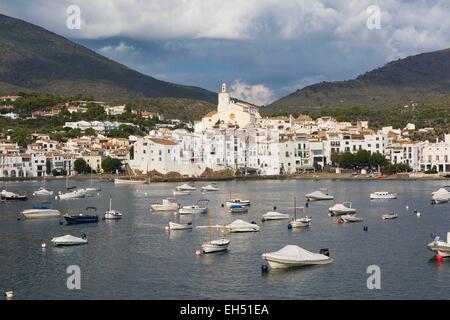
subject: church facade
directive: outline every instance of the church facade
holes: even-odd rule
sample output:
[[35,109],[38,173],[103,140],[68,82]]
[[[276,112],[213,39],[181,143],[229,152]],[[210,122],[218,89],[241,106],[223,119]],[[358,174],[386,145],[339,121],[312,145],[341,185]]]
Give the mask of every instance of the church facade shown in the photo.
[[232,100],[228,91],[225,83],[222,84],[221,92],[218,95],[218,102],[217,111],[212,111],[203,117],[202,120],[195,124],[195,132],[202,132],[209,129],[217,127],[228,127],[232,126],[242,128],[248,127],[254,124],[261,119],[259,112],[259,107],[249,104]]

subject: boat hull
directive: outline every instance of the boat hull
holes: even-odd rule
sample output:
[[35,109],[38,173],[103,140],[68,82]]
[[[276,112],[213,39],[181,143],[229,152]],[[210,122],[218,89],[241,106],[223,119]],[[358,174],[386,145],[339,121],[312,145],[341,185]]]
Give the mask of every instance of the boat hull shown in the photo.
[[28,219],[37,219],[48,218],[59,217],[61,214],[59,210],[51,209],[40,210],[38,209],[27,209],[29,210],[25,210],[21,213]]
[[136,180],[118,179],[114,179],[114,183],[120,185],[134,185],[147,184],[147,181],[143,180]]
[[200,214],[207,213],[207,208],[197,208],[193,209],[189,208],[181,208],[178,210],[179,214]]
[[179,207],[177,206],[179,205],[163,205],[155,204],[150,206],[151,210],[156,212],[163,211],[177,211]]
[[98,222],[98,216],[64,216],[65,220],[66,220],[67,224],[71,225],[74,224],[96,223]]
[[272,269],[283,269],[299,267],[307,266],[312,265],[319,265],[328,264],[333,262],[333,259],[331,258],[320,260],[309,261],[307,260],[300,261],[296,261],[280,259],[272,258],[274,257],[263,256],[263,258],[268,264]]
[[213,241],[202,244],[202,252],[205,253],[212,253],[224,251],[228,250],[228,245],[229,247],[230,240],[224,239],[220,239],[222,240],[213,240]]

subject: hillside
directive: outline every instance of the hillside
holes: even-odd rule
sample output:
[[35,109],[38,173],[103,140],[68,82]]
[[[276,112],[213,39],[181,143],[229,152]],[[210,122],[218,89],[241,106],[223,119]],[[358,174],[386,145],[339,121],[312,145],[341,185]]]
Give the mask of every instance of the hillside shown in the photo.
[[113,99],[118,100],[126,100],[132,98],[166,97],[196,99],[216,103],[217,97],[215,93],[201,88],[176,84],[162,81],[145,75],[128,68],[67,39],[44,29],[21,20],[13,18],[0,14],[0,94],[8,93],[13,90],[26,89],[42,92],[50,92],[68,96],[80,94],[103,100]]
[[304,108],[322,108],[377,107],[397,107],[409,104],[413,101],[419,104],[446,106],[450,106],[450,49],[420,54],[391,62],[380,68],[368,72],[352,80],[332,82],[323,82],[306,87],[278,100],[263,110],[264,114],[295,113]]

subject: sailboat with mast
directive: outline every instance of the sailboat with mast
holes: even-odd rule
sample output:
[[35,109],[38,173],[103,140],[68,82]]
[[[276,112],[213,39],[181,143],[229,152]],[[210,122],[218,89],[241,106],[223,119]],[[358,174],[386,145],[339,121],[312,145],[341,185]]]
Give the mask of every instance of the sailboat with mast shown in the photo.
[[91,169],[90,176],[90,183],[89,187],[85,188],[86,192],[89,193],[99,192],[103,190],[102,189],[100,186],[97,186],[93,185],[93,174]]
[[211,221],[210,214],[208,211],[208,223],[207,227],[208,233],[208,237],[206,241],[201,245],[202,251],[204,253],[213,253],[217,252],[226,251],[228,248],[229,243],[230,245],[230,240],[223,237],[216,239],[212,240],[212,236],[211,235],[212,229],[216,229],[219,233],[219,231],[223,232],[223,226],[211,226]]
[[59,200],[71,199],[80,198],[84,198],[86,195],[86,190],[81,188],[73,187],[69,187],[68,184],[68,176],[66,176],[66,191],[67,192],[63,193],[60,191],[58,196],[54,197],[57,198],[59,198]]
[[120,211],[112,209],[112,197],[110,193],[109,210],[105,212],[104,217],[104,219],[120,219],[122,218],[122,214]]
[[46,175],[44,175],[43,182],[43,186],[40,187],[37,191],[33,192],[33,196],[49,196],[53,195],[54,192],[52,190],[48,190],[46,187]]
[[8,182],[5,182],[5,189],[0,192],[0,199],[4,201],[11,200],[27,200],[27,194],[24,192],[17,193],[9,191],[8,190]]
[[[311,218],[307,216],[305,216],[305,208],[303,207],[297,207],[296,202],[296,198],[294,198],[294,215],[293,219],[289,222],[288,227],[288,229],[294,228],[305,227],[309,227],[311,223]],[[298,208],[301,212],[301,218],[297,218],[297,210]]]

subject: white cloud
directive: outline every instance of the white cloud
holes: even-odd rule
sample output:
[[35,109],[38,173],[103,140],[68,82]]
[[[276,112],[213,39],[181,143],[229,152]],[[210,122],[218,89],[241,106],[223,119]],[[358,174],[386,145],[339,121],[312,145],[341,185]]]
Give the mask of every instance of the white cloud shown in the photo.
[[120,42],[119,44],[115,46],[109,45],[104,47],[99,50],[100,52],[105,54],[118,53],[124,53],[135,50],[134,46],[130,45],[128,45],[124,42]]
[[269,88],[262,84],[252,85],[247,84],[236,79],[231,86],[230,95],[235,98],[241,100],[254,104],[259,106],[268,104],[274,100],[274,94]]

